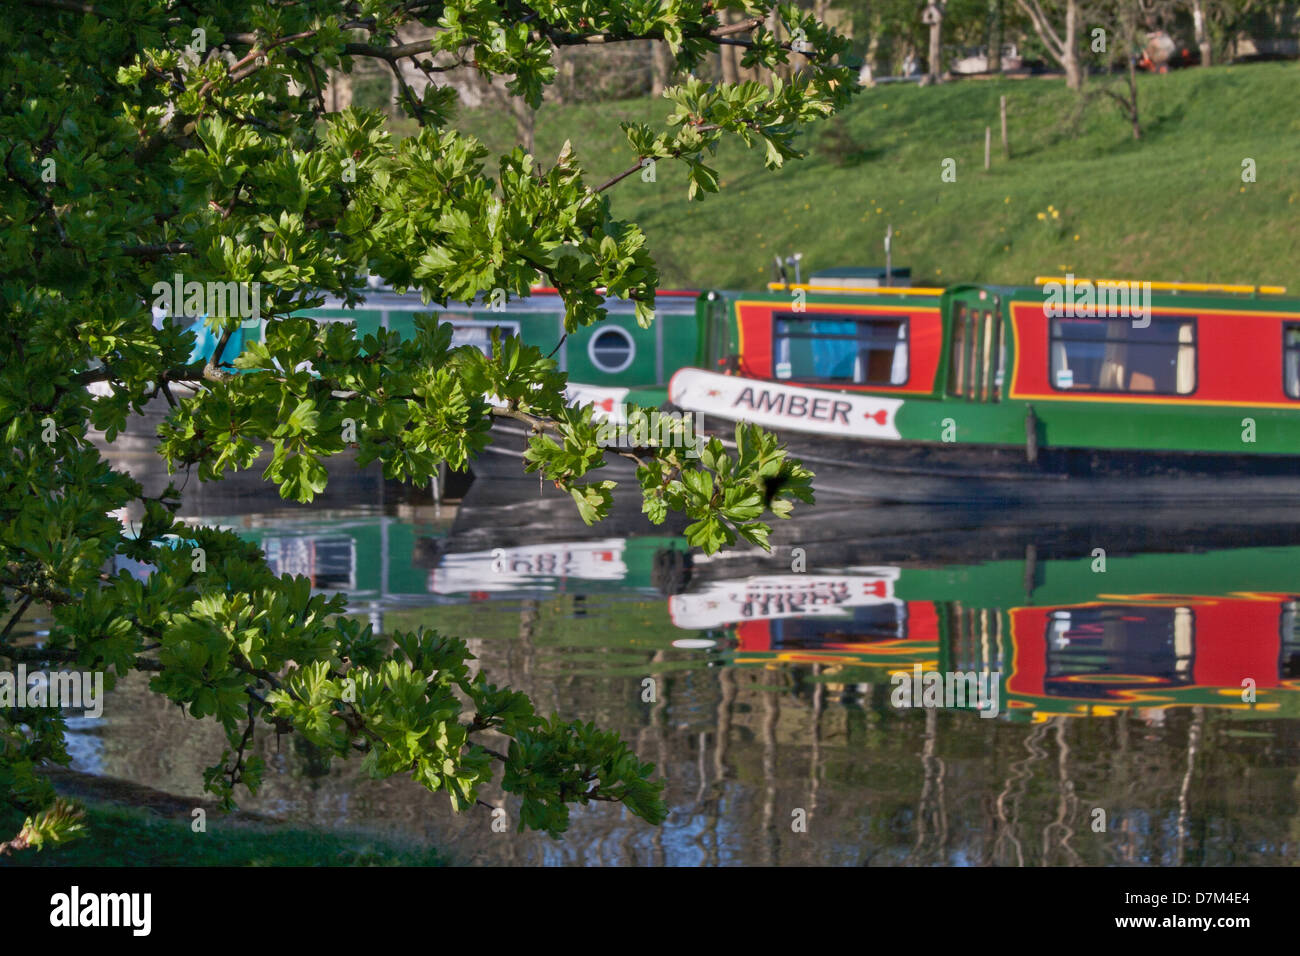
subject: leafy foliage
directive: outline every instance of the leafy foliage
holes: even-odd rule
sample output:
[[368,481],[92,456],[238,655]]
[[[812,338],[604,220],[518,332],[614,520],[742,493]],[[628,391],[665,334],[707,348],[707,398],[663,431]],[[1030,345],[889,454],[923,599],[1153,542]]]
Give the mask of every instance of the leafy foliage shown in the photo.
[[[552,50],[578,43],[662,39],[688,75],[723,37],[747,46],[746,63],[773,66],[793,55],[766,27],[767,5],[749,0],[442,2],[229,0],[214,6],[115,0],[85,4],[32,0],[0,9],[0,31],[28,39],[0,62],[0,310],[0,586],[0,661],[105,671],[107,685],[135,670],[192,716],[221,722],[229,747],[204,780],[228,807],[240,785],[255,791],[264,769],[248,751],[259,720],[279,732],[296,731],[332,756],[359,752],[375,777],[404,773],[466,808],[502,763],[501,787],[523,799],[520,825],[562,833],[572,804],[614,800],[652,824],[665,819],[661,785],[614,734],[535,713],[529,700],[472,672],[465,642],[427,630],[381,638],[344,614],[344,597],[313,594],[307,579],[272,576],[259,551],[229,532],[179,523],[175,487],[154,499],[104,460],[88,437],[93,426],[112,443],[133,414],[160,396],[173,404],[158,447],[169,466],[211,481],[255,465],[263,448],[271,452],[263,474],[288,499],[309,502],[327,486],[324,459],[354,445],[359,464],[380,460],[386,477],[424,484],[443,462],[459,468],[485,448],[495,418],[524,420],[534,433],[526,464],[569,492],[586,521],[606,515],[614,482],[587,478],[605,459],[590,412],[563,404],[565,377],[540,351],[508,338],[490,356],[451,344],[451,328],[425,320],[411,339],[294,317],[329,294],[359,302],[367,273],[441,304],[498,290],[524,297],[539,273],[560,291],[569,331],[602,320],[606,296],[634,300],[643,326],[652,322],[657,273],[638,226],[614,218],[607,191],[649,159],[685,162],[693,198],[718,189],[718,174],[704,162],[725,135],[762,150],[769,168],[794,157],[797,128],[841,106],[854,86],[837,59],[844,42],[789,3],[775,7],[779,21],[808,38],[801,69],[789,82],[711,86],[693,77],[665,94],[674,106],[663,128],[627,127],[633,162],[626,174],[594,187],[569,147],[548,168],[518,148],[488,164],[487,149],[452,126],[453,94],[432,84],[418,94],[398,72],[403,109],[420,124],[418,134],[394,143],[377,112],[325,110],[327,70],[348,71],[361,56],[432,71],[462,66],[509,77],[510,91],[536,105],[554,74]],[[756,428],[739,428],[733,457],[713,439],[695,459],[670,442],[632,450],[648,516],[661,522],[670,508],[690,515],[690,540],[711,551],[736,541],[766,542],[765,515],[788,516],[792,500],[811,501],[809,474]],[[224,305],[203,310],[218,341],[215,361],[188,363],[195,337],[176,317],[153,321],[149,301],[176,278],[253,287],[265,334],[229,363],[224,348],[245,316]],[[57,711],[0,710],[0,799],[23,811],[50,805],[39,765],[67,760]],[[13,637],[15,625],[33,605],[50,608],[49,636],[37,647]],[[75,829],[64,807],[28,819],[28,845]],[[108,570],[123,557],[152,566],[146,579]],[[144,518],[130,530],[114,515],[131,506]],[[723,28],[723,8],[752,19]],[[507,738],[507,753],[492,749],[484,734]]]
[[62,799],[56,799],[50,808],[26,819],[19,833],[13,840],[0,845],[0,856],[33,847],[40,851],[48,844],[53,845],[63,844],[84,835],[84,812]]

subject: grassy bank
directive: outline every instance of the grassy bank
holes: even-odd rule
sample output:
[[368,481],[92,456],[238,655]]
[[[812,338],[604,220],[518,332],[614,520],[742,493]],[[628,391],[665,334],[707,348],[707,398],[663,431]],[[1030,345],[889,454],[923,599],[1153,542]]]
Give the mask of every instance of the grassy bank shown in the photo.
[[327,831],[272,825],[240,823],[216,814],[208,815],[206,833],[192,833],[189,821],[164,818],[147,810],[83,801],[89,835],[58,848],[24,851],[0,860],[0,868],[8,866],[77,867],[118,866],[445,866],[451,861],[431,848],[403,846],[367,834],[336,830]]
[[[865,91],[840,118],[803,137],[809,156],[772,175],[763,170],[760,155],[729,145],[715,161],[724,189],[701,202],[687,203],[684,177],[668,163],[652,184],[631,176],[612,190],[614,212],[642,223],[667,285],[752,287],[768,279],[773,254],[801,251],[810,267],[882,264],[885,224],[895,228],[894,264],[911,266],[917,282],[1025,282],[1045,272],[1199,281],[1279,282],[1300,290],[1300,117],[1294,108],[1300,65],[1285,63],[1187,70],[1139,79],[1144,139],[1135,143],[1127,121],[1107,98],[1097,95],[1080,111],[1080,99],[1057,78],[958,82],[925,89],[903,84]],[[660,123],[671,107],[666,101],[641,101],[542,108],[537,119],[536,153],[544,164],[570,138],[595,182],[633,162],[617,124],[623,119]],[[514,142],[514,124],[499,112],[467,111],[461,123],[499,150]],[[1011,157],[1003,160],[998,142],[998,99],[1009,96]],[[993,169],[983,171],[984,126],[993,126]],[[956,183],[940,180],[945,158],[956,160]],[[1242,162],[1255,160],[1256,183],[1242,183]]]

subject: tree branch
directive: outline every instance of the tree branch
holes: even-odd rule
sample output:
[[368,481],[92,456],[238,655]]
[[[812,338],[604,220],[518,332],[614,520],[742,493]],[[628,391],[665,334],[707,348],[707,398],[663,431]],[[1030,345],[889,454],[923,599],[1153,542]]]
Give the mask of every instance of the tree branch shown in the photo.
[[121,254],[134,258],[147,259],[155,259],[163,256],[189,254],[195,251],[193,243],[174,241],[170,242],[123,247],[119,250]]
[[23,0],[27,6],[51,9],[55,9],[103,17],[101,12],[90,4],[81,3],[76,0]]

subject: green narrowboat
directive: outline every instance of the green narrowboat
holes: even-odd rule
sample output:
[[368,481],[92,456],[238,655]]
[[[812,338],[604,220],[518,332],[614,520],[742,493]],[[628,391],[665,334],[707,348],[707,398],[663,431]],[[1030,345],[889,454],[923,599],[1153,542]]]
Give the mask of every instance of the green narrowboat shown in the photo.
[[[482,297],[469,304],[425,305],[417,293],[399,294],[380,287],[366,293],[366,302],[350,308],[339,300],[329,299],[320,307],[299,313],[318,320],[355,322],[359,336],[385,329],[407,336],[413,333],[415,316],[431,314],[453,327],[453,343],[490,351],[492,332],[514,336],[554,357],[560,369],[569,375],[568,397],[574,403],[596,405],[596,414],[617,420],[632,388],[636,390],[635,401],[659,406],[667,397],[667,381],[674,371],[695,362],[699,353],[697,303],[700,293],[686,290],[660,290],[656,295],[655,321],[649,329],[639,327],[632,302],[613,299],[605,301],[606,319],[565,336],[563,301],[552,287],[535,287],[528,298],[505,300]],[[492,445],[470,466],[477,477],[523,477],[522,453],[527,446],[525,429],[516,423],[503,421],[494,424]]]
[[[362,302],[350,307],[339,298],[327,297],[320,306],[295,313],[322,322],[354,322],[359,337],[387,329],[404,337],[412,336],[417,315],[431,315],[452,326],[454,345],[470,345],[489,353],[494,331],[503,337],[512,335],[554,357],[560,369],[569,375],[568,399],[574,404],[595,404],[597,417],[610,416],[617,420],[632,388],[637,390],[636,401],[658,405],[666,401],[668,377],[679,368],[693,364],[698,358],[698,292],[687,290],[659,290],[656,295],[655,320],[649,329],[639,327],[632,302],[610,298],[604,304],[607,314],[603,321],[564,335],[565,303],[553,288],[534,286],[527,297],[511,299],[486,296],[469,303],[425,304],[417,292],[398,294],[378,284],[367,288]],[[472,467],[477,475],[525,476],[520,456],[526,444],[523,429],[504,422],[495,425],[493,446]],[[200,317],[186,315],[196,339],[189,361],[212,360],[220,339]],[[235,331],[225,346],[223,359],[231,361],[250,342],[264,339],[265,320],[250,320]],[[157,425],[171,407],[160,396],[151,402],[132,436],[152,444]],[[109,395],[111,387],[106,383],[92,383],[92,392]],[[165,311],[155,308],[155,321],[160,321]]]
[[604,305],[608,314],[603,321],[564,335],[564,303],[553,288],[535,287],[528,298],[495,301],[482,297],[471,303],[423,304],[418,293],[398,294],[380,287],[367,293],[365,302],[350,308],[339,300],[329,299],[320,307],[298,313],[318,320],[355,322],[359,336],[385,329],[406,337],[413,334],[416,315],[432,315],[453,326],[453,343],[490,350],[492,331],[514,336],[551,354],[579,389],[625,389],[630,386],[664,388],[672,372],[695,361],[698,353],[696,307],[697,291],[661,290],[656,294],[656,320],[649,330],[637,325],[632,302],[609,298]]
[[[481,297],[470,303],[425,304],[418,293],[399,294],[378,285],[366,291],[364,301],[349,307],[341,300],[328,296],[322,305],[294,313],[322,322],[354,322],[359,337],[385,330],[407,337],[414,334],[416,316],[431,315],[452,327],[454,345],[470,345],[489,353],[493,334],[512,335],[554,357],[560,370],[568,373],[573,389],[624,395],[630,386],[665,393],[668,377],[677,369],[694,363],[698,356],[697,291],[661,290],[656,293],[655,321],[648,330],[637,324],[633,302],[616,299],[605,300],[606,319],[564,335],[565,303],[553,288],[535,286],[528,297],[512,299]],[[262,339],[265,322],[252,321],[234,333],[224,352],[228,358],[241,352],[246,341]],[[191,361],[211,358],[218,340],[200,319],[192,320],[197,338]]]
[[868,499],[931,502],[1076,500],[1081,493],[1115,501],[1215,501],[1227,494],[1263,501],[1300,498],[1300,302],[1277,288],[1047,277],[1025,287],[962,284],[942,289],[827,283],[815,274],[808,283],[772,283],[764,293],[707,292],[701,299],[700,365],[675,373],[668,396],[677,408],[703,415],[707,428],[725,438],[733,421],[749,421],[776,431],[817,474],[818,492]]

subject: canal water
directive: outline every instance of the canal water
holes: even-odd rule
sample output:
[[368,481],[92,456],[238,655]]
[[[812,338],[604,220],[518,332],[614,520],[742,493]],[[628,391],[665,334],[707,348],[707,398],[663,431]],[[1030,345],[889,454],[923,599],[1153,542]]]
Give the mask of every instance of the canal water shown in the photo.
[[[542,710],[618,730],[665,780],[671,815],[663,827],[648,826],[612,805],[577,808],[565,839],[494,830],[487,808],[453,815],[442,798],[404,780],[371,781],[351,761],[330,765],[296,736],[258,738],[268,768],[263,790],[240,807],[292,821],[358,828],[444,848],[471,864],[1200,865],[1293,863],[1300,859],[1300,525],[1297,518],[1260,509],[1123,513],[1086,501],[1066,515],[1028,511],[815,507],[778,526],[771,554],[740,547],[710,559],[688,550],[677,526],[653,527],[628,503],[603,525],[584,527],[567,499],[543,493],[535,481],[479,482],[460,503],[437,504],[378,482],[355,481],[323,505],[292,509],[257,484],[193,498],[188,515],[235,529],[262,547],[276,571],[308,575],[320,590],[348,592],[351,610],[385,633],[424,625],[465,637],[492,680],[527,692]],[[97,721],[73,720],[74,768],[187,797],[201,795],[201,773],[224,749],[220,732],[148,692],[143,677],[120,684]],[[483,798],[514,816],[513,802],[490,791]]]

